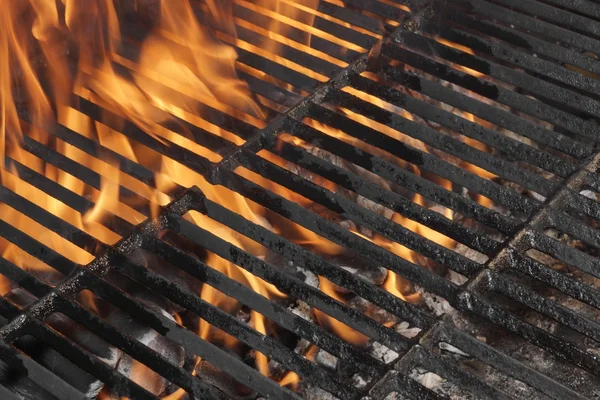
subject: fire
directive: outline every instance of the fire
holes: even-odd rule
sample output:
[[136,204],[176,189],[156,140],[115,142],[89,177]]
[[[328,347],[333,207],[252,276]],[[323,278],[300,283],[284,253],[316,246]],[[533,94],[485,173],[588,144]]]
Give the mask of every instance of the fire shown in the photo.
[[[159,142],[177,144],[217,164],[223,157],[194,140],[188,130],[175,131],[167,122],[183,120],[239,146],[245,142],[242,138],[209,122],[207,105],[259,128],[267,125],[267,111],[237,74],[238,70],[272,81],[276,80],[239,62],[233,45],[258,54],[322,82],[329,78],[284,57],[283,45],[303,51],[341,67],[348,65],[334,56],[310,48],[312,37],[319,37],[360,53],[368,50],[313,27],[316,16],[371,35],[379,36],[318,12],[319,0],[234,0],[234,4],[270,18],[269,26],[262,26],[237,18],[220,2],[205,0],[209,18],[220,25],[217,32],[199,23],[190,0],[159,1],[160,17],[142,44],[138,60],[129,60],[119,52],[123,42],[114,0],[7,0],[0,18],[0,167],[10,158],[78,196],[91,200],[94,205],[82,213],[28,183],[12,165],[0,169],[0,182],[7,189],[104,244],[115,244],[121,237],[110,229],[109,221],[116,216],[136,225],[147,217],[136,209],[136,200],[121,199],[121,187],[130,190],[150,208],[152,217],[172,199],[172,193],[179,187],[198,186],[209,199],[224,206],[256,224],[273,231],[325,258],[343,254],[346,249],[280,216],[274,214],[225,187],[211,185],[201,174],[128,138],[117,129],[122,120],[130,121]],[[2,220],[77,264],[88,264],[97,254],[97,248],[81,248],[8,204],[0,203]],[[217,255],[208,251],[204,263],[271,300],[287,297],[271,284]],[[85,167],[101,178],[97,188],[19,146],[25,137]],[[190,212],[185,218],[258,258],[268,255],[263,246],[200,213]],[[58,272],[8,240],[0,239],[0,251],[5,259],[54,285]],[[316,309],[317,322],[356,346],[366,346],[368,338]],[[309,199],[240,167],[234,172],[303,206],[315,206]],[[399,298],[416,303],[421,299],[409,282],[389,270],[382,287]],[[391,221],[450,249],[456,242],[395,212]],[[317,121],[308,119],[302,122],[322,132],[389,160],[385,152]],[[51,133],[54,126],[68,129],[110,151],[92,155]],[[229,313],[239,312],[240,303],[206,284],[196,295]],[[241,342],[201,320],[196,328],[200,337],[236,351]],[[413,143],[409,136],[347,109],[340,108],[342,115],[396,139]],[[351,227],[352,233],[415,263],[415,252],[378,234],[368,237]],[[152,187],[121,171],[117,155],[156,172]],[[345,87],[347,93],[411,120],[411,113],[362,92]],[[271,322],[252,309],[248,324],[266,337],[274,334]],[[264,37],[261,47],[238,38],[234,27],[241,26]],[[129,377],[146,388],[151,370],[136,362]],[[106,111],[96,121],[77,109],[77,101],[86,101]],[[328,280],[320,276],[320,290],[342,303],[348,299]],[[267,355],[255,352],[256,368],[267,377],[271,375]],[[258,155],[281,167],[290,168],[276,153],[264,151]],[[295,387],[301,378],[291,371],[280,380],[281,385]],[[311,181],[334,193],[339,186],[319,176]],[[279,139],[310,150],[310,145],[290,135],[282,135]],[[80,298],[90,309],[98,311],[92,295],[87,291]],[[3,277],[0,281],[0,295],[6,294],[13,286]],[[466,167],[487,179],[495,176],[475,166]],[[312,361],[318,349],[312,345],[303,356]],[[180,399],[185,394],[180,389],[164,398],[169,400]],[[286,37],[292,28],[304,33],[293,40]],[[288,82],[276,82],[279,86],[302,94]],[[394,158],[397,165],[418,172],[415,167]],[[485,151],[483,144],[467,139],[470,144]],[[419,194],[411,200],[427,207]],[[450,183],[440,178],[437,183],[449,189]],[[465,112],[464,117],[476,122],[476,117]],[[445,217],[452,218],[451,210],[442,210]]]

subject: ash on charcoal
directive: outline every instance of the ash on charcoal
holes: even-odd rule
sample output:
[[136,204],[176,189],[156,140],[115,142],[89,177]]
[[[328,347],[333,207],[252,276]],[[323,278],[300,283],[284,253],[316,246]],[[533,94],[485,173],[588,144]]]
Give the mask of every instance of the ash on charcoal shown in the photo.
[[414,286],[417,293],[420,293],[424,304],[435,316],[439,316],[447,313],[453,310],[447,300],[441,297],[429,292],[418,286]]
[[316,363],[329,370],[333,371],[337,370],[338,360],[336,357],[321,349],[320,348],[315,358]]
[[454,346],[445,342],[440,342],[438,345],[439,348],[450,353],[465,357],[470,357],[470,355],[466,353]]
[[598,201],[598,195],[597,193],[590,190],[584,190],[579,193],[583,196],[586,197],[595,201]]
[[232,377],[218,369],[211,364],[204,360],[201,360],[196,368],[196,372],[199,377],[201,377],[202,381],[211,385],[217,388],[230,398],[240,400],[252,399],[256,397],[256,393],[251,389],[246,386],[241,384]]
[[306,320],[313,322],[316,322],[312,308],[307,304],[299,300],[298,300],[293,304],[288,307],[291,312]]
[[416,327],[410,328],[410,326],[408,322],[404,321],[394,326],[395,331],[406,337],[410,339],[416,337],[421,331],[421,329]]
[[383,345],[377,342],[373,342],[371,346],[369,351],[371,355],[375,358],[380,360],[386,364],[388,364],[396,360],[399,356],[399,354]]
[[457,400],[462,399],[473,400],[477,399],[471,393],[467,392],[451,382],[434,373],[421,368],[416,368],[410,372],[409,377],[416,381],[425,387],[448,399]]
[[360,375],[358,373],[354,375],[353,375],[352,379],[354,387],[358,389],[361,389],[367,386],[368,382]]
[[381,324],[386,324],[395,322],[397,319],[397,317],[389,312],[377,306],[365,299],[359,296],[354,296],[348,303],[351,307],[359,311],[373,319]]
[[[348,254],[338,256],[326,257],[327,261],[355,275],[368,283],[379,286],[386,280],[388,270],[378,265],[374,265],[369,261],[361,257]],[[347,294],[351,292],[343,287],[333,284],[335,290],[342,294]]]
[[[151,329],[141,323],[132,316],[119,310],[115,310],[108,316],[107,321],[119,329],[142,343],[162,356],[175,366],[181,367],[184,363],[184,352],[183,348]],[[131,357],[127,354],[123,354],[117,366],[117,371],[131,379],[153,394],[159,396],[165,394],[170,384],[168,380]],[[140,300],[143,303],[150,309],[165,316],[175,322],[175,319],[165,310],[153,303],[147,302]],[[109,398],[118,398],[117,394],[111,393],[106,393]]]
[[488,257],[484,254],[472,249],[461,243],[457,243],[454,249],[454,251],[480,264],[483,264],[488,261]]
[[468,278],[451,270],[448,270],[446,274],[446,278],[451,282],[456,284],[460,286],[464,284],[468,281]]

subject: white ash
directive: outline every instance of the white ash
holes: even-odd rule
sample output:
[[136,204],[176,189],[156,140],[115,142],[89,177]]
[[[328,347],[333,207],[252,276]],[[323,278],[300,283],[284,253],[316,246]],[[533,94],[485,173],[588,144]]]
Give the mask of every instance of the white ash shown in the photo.
[[585,197],[586,197],[595,201],[598,201],[598,197],[596,193],[590,190],[584,190],[579,193]]
[[410,372],[409,377],[418,382],[425,387],[432,390],[441,390],[441,385],[444,380],[440,376],[429,371],[423,368],[415,368]]
[[318,276],[311,271],[298,266],[295,268],[305,276],[304,281],[306,284],[315,288],[319,288],[319,281]]
[[483,264],[488,261],[488,257],[484,254],[472,249],[465,245],[461,243],[457,243],[454,249],[454,251],[470,259],[471,260],[480,264]]
[[399,354],[383,345],[377,342],[373,342],[370,348],[370,354],[375,358],[382,361],[386,364],[388,364],[396,360],[399,356]]
[[295,351],[295,353],[304,355],[310,346],[311,344],[310,342],[303,338],[301,338],[298,342],[294,351]]
[[436,316],[440,316],[444,314],[448,313],[454,310],[447,300],[439,296],[429,292],[424,289],[420,287],[415,285],[415,288],[418,293],[420,293],[425,306]]
[[394,328],[396,332],[410,339],[418,335],[421,331],[421,329],[416,327],[410,328],[410,324],[408,322],[404,321],[395,326]]
[[361,376],[358,373],[352,376],[352,378],[354,387],[358,389],[362,389],[362,388],[366,387],[366,386],[368,382]]
[[470,355],[466,353],[454,346],[448,343],[444,342],[440,342],[438,345],[440,349],[455,354],[465,357],[470,357]]
[[461,286],[467,282],[468,278],[454,271],[450,270],[448,270],[446,276],[446,277],[449,281],[458,285]]
[[440,387],[444,380],[438,375],[431,372],[425,372],[427,373],[421,375],[418,380],[420,384],[429,389],[437,389]]
[[371,318],[381,324],[386,324],[395,322],[398,318],[396,316],[363,298],[359,296],[354,296],[348,303],[352,308],[357,310]]
[[308,321],[315,322],[315,320],[312,308],[309,305],[302,301],[296,299],[296,303],[289,306],[288,309],[294,314]]
[[338,359],[334,356],[327,352],[321,349],[317,352],[316,359],[315,359],[317,363],[323,367],[328,369],[334,372],[337,368],[338,363]]

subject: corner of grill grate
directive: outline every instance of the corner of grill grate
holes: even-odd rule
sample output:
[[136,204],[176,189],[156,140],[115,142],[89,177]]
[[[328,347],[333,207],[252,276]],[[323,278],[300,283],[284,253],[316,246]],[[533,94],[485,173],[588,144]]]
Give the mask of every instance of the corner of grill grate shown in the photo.
[[[600,4],[586,0],[345,1],[321,0],[317,7],[310,50],[338,57],[339,64],[285,44],[284,56],[302,68],[290,68],[250,46],[236,46],[241,76],[263,104],[270,104],[269,121],[263,129],[209,104],[201,116],[245,141],[241,146],[181,119],[197,143],[224,157],[215,163],[178,141],[158,140],[96,102],[74,94],[73,108],[94,121],[109,114],[115,131],[152,153],[169,157],[213,186],[244,197],[267,217],[251,220],[193,185],[180,185],[158,217],[136,225],[122,215],[113,215],[104,227],[123,238],[110,247],[6,186],[0,186],[0,201],[31,218],[42,228],[80,248],[92,249],[96,259],[82,267],[44,241],[0,218],[0,236],[54,271],[40,275],[0,257],[0,273],[12,286],[0,300],[0,395],[6,398],[50,399],[117,398],[231,398],[382,399],[493,398],[578,399],[600,397],[600,233],[600,187],[598,137],[600,110]],[[155,171],[62,125],[45,128],[50,135],[92,158],[109,153],[129,180],[122,180],[119,199],[145,218],[151,213],[134,188],[155,183]],[[101,173],[92,165],[85,165],[26,136],[22,150],[99,190]],[[83,214],[95,205],[22,162],[8,159],[19,178]],[[257,32],[247,29],[248,23],[267,25],[273,15],[258,13],[251,3],[240,1],[234,4],[239,40],[255,46]],[[348,252],[345,258],[333,256],[298,239],[301,231]],[[236,301],[236,310],[219,308],[199,292],[206,288]],[[405,300],[381,286],[392,274],[408,288]],[[249,324],[252,313],[259,313],[277,334],[265,335],[265,328]],[[283,301],[252,285],[253,276],[286,296]],[[207,258],[236,265],[238,277],[214,268]],[[124,59],[135,59],[138,48],[132,43],[122,48]],[[134,23],[124,30],[134,44],[139,31]],[[270,377],[260,371],[260,357],[266,358]],[[290,21],[289,40],[302,32]],[[283,384],[297,373],[299,385]],[[302,67],[327,78],[321,82]]]

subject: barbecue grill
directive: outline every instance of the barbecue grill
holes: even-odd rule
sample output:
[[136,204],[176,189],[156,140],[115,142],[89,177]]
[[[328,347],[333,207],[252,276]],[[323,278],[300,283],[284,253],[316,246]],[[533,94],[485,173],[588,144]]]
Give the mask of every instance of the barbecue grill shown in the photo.
[[[157,215],[136,226],[114,214],[106,226],[123,238],[111,247],[2,185],[0,200],[78,247],[94,249],[95,260],[82,266],[1,219],[0,236],[62,274],[59,282],[47,282],[1,257],[0,274],[29,293],[26,300],[0,296],[0,383],[2,398],[80,399],[89,396],[89,382],[109,388],[114,395],[138,399],[158,397],[107,362],[118,351],[143,364],[189,398],[308,398],[371,399],[504,398],[574,399],[599,397],[600,369],[600,290],[599,230],[598,119],[600,115],[600,5],[592,1],[541,0],[375,1],[320,1],[313,26],[322,33],[311,38],[311,49],[336,56],[345,66],[283,44],[285,58],[327,78],[322,81],[246,48],[236,47],[241,76],[270,109],[268,123],[262,129],[208,104],[205,109],[213,123],[246,140],[239,146],[199,127],[189,127],[195,141],[223,156],[217,163],[178,143],[152,137],[131,122],[83,96],[73,95],[73,108],[95,121],[110,114],[111,128],[135,142],[172,159],[203,176],[210,184],[225,187],[276,214],[408,280],[434,305],[412,304],[332,261],[210,199],[198,187],[177,187],[172,202]],[[129,280],[224,332],[301,378],[304,390],[295,390],[261,374],[251,363],[206,340],[154,306],[118,286],[118,280]],[[285,343],[284,336],[266,336],[237,317],[201,299],[172,274],[159,273],[140,261],[140,251],[227,295],[268,320],[347,365],[334,371]],[[204,248],[272,285],[296,301],[333,318],[376,344],[386,353],[380,359],[328,328],[232,279],[165,238],[166,230],[190,247]],[[331,296],[267,258],[261,258],[184,217],[191,212],[200,213],[268,249],[273,254],[333,283],[403,322],[416,333],[408,335]],[[110,156],[131,179],[153,186],[155,172],[64,126],[44,126],[48,133],[91,157]],[[251,179],[254,173],[357,225],[415,252],[422,262],[407,260],[322,214]],[[131,336],[140,327],[207,363],[244,389],[242,396],[214,379]],[[100,173],[26,136],[22,149],[100,191]],[[14,159],[6,159],[21,179],[83,214],[95,204]],[[456,241],[459,246],[451,249],[307,177],[310,173]],[[243,21],[266,25],[270,18],[237,1],[234,5],[239,39],[252,44],[258,34],[243,27]],[[117,310],[135,329],[114,322],[77,300],[86,291]],[[132,40],[120,50],[124,59],[136,59],[139,21],[132,21],[124,33]],[[308,119],[344,132],[344,138],[326,134]],[[139,195],[122,184],[119,198],[133,202]],[[390,190],[358,171],[364,171],[402,189]],[[51,354],[35,355],[27,343],[33,341]],[[333,156],[361,169],[350,170],[332,162]],[[263,156],[265,151],[276,155],[294,170]],[[386,127],[404,134],[394,138],[377,127]],[[290,28],[289,38],[303,33],[297,27]],[[69,366],[56,371],[48,360]],[[420,204],[402,193],[421,195]],[[81,338],[93,331],[92,345]],[[312,148],[322,149],[330,158],[317,155]],[[360,116],[380,124],[369,127]],[[136,209],[149,218],[148,206]],[[481,168],[494,178],[474,172]],[[453,218],[438,209],[453,210]],[[249,71],[263,71],[269,79]]]

